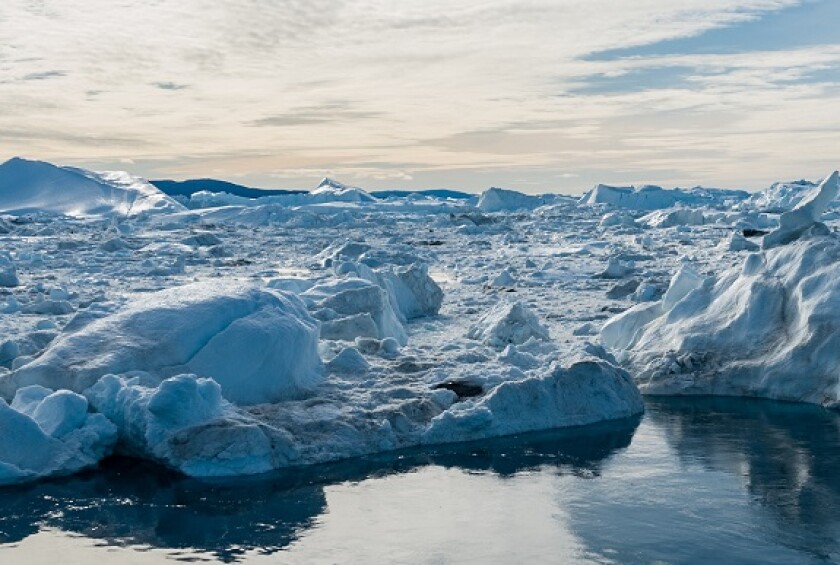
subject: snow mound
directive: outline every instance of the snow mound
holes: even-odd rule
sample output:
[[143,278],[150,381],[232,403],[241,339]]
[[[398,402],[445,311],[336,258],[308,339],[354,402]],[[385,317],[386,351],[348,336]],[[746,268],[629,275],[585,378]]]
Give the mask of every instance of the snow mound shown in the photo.
[[169,378],[154,386],[143,386],[140,377],[126,378],[107,374],[85,392],[92,406],[116,425],[119,430],[120,446],[124,451],[153,459],[192,476],[224,476],[262,473],[289,463],[289,458],[295,458],[294,450],[283,443],[279,437],[241,413],[222,396],[222,389],[214,380],[186,374]]
[[184,210],[183,206],[144,180],[124,172],[96,172],[70,167],[60,167],[44,162],[13,158],[0,165],[0,212],[16,215],[39,212],[71,216],[134,216],[142,213],[157,212],[174,212]]
[[643,412],[644,408],[640,394],[628,372],[602,361],[581,361],[566,368],[556,367],[544,376],[502,383],[486,395],[457,403],[433,419],[423,435],[423,444],[434,444],[473,440],[549,429],[584,425],[607,420],[626,418]]
[[536,315],[522,302],[500,302],[477,322],[469,331],[467,335],[468,338],[478,340],[487,345],[501,350],[509,344],[520,345],[532,338],[542,341],[549,341],[548,329],[540,323]]
[[88,401],[82,396],[65,390],[54,392],[41,386],[29,386],[19,390],[10,405],[0,398],[0,485],[12,484],[50,476],[71,474],[85,468],[93,466],[110,453],[117,438],[117,431],[114,425],[101,415],[88,413]]
[[806,238],[748,256],[741,267],[728,270],[718,278],[703,278],[685,267],[675,276],[662,301],[634,307],[610,320],[601,331],[601,342],[616,353],[616,358],[636,375],[642,392],[650,394],[751,396],[813,403],[840,409],[840,238],[830,235]]
[[484,212],[494,212],[524,210],[532,210],[547,203],[546,197],[527,195],[516,191],[498,188],[494,187],[482,192],[479,199],[477,207]]
[[228,400],[240,404],[270,402],[297,396],[315,387],[322,380],[322,366],[317,352],[318,324],[295,296],[281,292],[233,284],[198,283],[169,289],[139,297],[115,314],[93,321],[78,331],[60,336],[41,356],[10,374],[0,378],[0,394],[11,395],[18,387],[35,384],[81,392],[92,385],[103,375],[142,371],[149,373],[160,381],[172,375],[189,372],[216,379]]

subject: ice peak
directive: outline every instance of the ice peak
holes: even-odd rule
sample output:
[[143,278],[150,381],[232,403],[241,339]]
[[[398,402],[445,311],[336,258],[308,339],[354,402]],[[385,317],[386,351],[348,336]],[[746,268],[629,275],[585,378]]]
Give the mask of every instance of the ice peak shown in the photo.
[[349,188],[348,186],[344,184],[334,180],[328,177],[324,177],[320,182],[316,188],[316,189],[325,188],[332,188],[341,190]]

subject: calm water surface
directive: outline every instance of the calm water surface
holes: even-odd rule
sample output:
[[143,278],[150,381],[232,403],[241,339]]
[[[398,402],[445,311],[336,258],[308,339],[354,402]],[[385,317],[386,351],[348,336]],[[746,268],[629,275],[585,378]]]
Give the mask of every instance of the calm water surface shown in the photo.
[[56,564],[157,563],[165,561],[275,563],[541,563],[596,562],[840,563],[840,414],[802,405],[731,399],[649,400],[643,419],[567,431],[529,435],[426,452],[407,452],[243,481],[210,484],[177,476],[142,462],[116,458],[95,473],[14,489],[0,489],[0,563]]

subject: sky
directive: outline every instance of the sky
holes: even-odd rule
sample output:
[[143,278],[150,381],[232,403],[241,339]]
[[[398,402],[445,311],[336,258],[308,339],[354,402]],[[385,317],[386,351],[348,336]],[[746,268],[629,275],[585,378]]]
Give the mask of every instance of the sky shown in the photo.
[[498,185],[530,193],[553,192],[580,193],[596,183],[763,188],[775,180],[818,179],[840,166],[840,0],[819,0],[141,0],[1,0],[0,5],[0,161],[15,155],[101,170],[121,169],[153,179],[214,177],[259,187],[312,188],[325,176],[370,189],[448,187],[472,192]]

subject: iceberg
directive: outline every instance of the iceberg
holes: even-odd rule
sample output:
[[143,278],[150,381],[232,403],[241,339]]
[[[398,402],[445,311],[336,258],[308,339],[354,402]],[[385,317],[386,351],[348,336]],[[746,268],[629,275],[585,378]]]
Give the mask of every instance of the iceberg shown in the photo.
[[226,399],[238,404],[253,404],[297,397],[318,385],[324,376],[317,348],[319,325],[308,313],[299,299],[289,293],[230,283],[207,282],[186,285],[140,296],[114,314],[94,320],[77,331],[62,334],[39,357],[8,375],[0,376],[0,394],[10,396],[20,387],[34,384],[83,392],[104,375],[141,371],[149,374],[159,382],[168,377],[186,372],[216,379]]
[[604,361],[580,361],[567,368],[555,367],[542,377],[504,382],[484,396],[466,400],[456,404],[432,420],[423,435],[423,444],[432,444],[481,439],[556,428],[578,426],[604,421],[626,418],[642,413],[644,408],[642,399],[629,373]]
[[[833,234],[803,232],[800,228],[813,224],[813,209],[830,195],[824,188],[817,195],[793,211],[796,222],[783,224],[779,231],[786,239],[793,233],[800,238],[747,256],[741,264],[715,277],[702,277],[687,266],[678,271],[662,301],[638,305],[609,320],[601,330],[600,340],[636,378],[642,393],[658,395],[704,395],[749,396],[812,403],[835,409],[840,407],[840,237]],[[829,181],[836,182],[836,174]]]
[[183,206],[146,181],[124,172],[95,172],[72,167],[61,167],[45,162],[13,158],[0,165],[0,212],[15,215],[19,215],[36,212],[72,216],[134,216],[144,213],[175,212],[185,210]]

